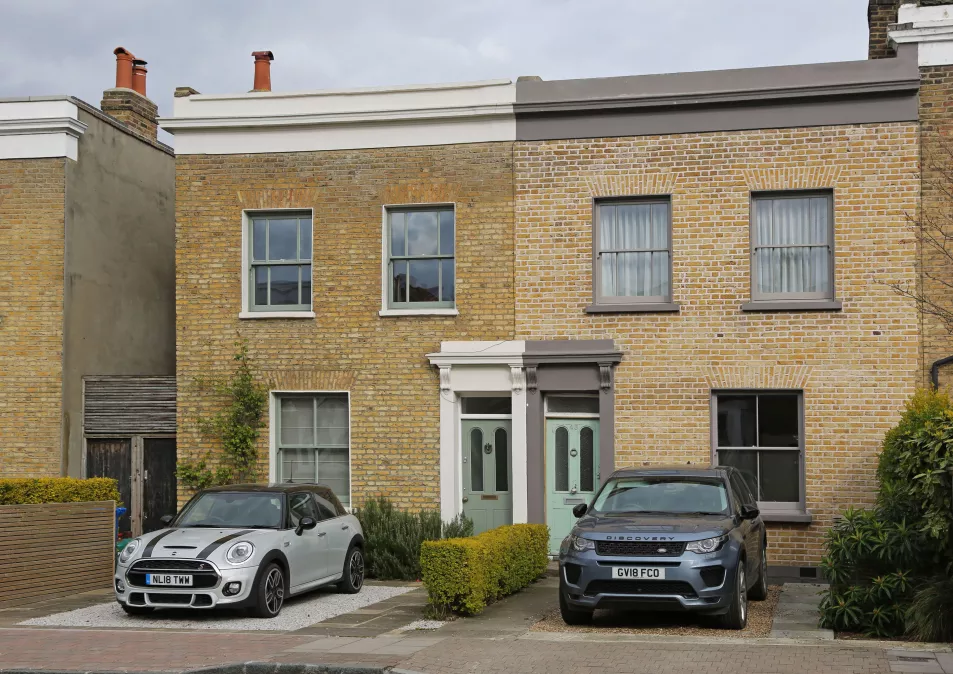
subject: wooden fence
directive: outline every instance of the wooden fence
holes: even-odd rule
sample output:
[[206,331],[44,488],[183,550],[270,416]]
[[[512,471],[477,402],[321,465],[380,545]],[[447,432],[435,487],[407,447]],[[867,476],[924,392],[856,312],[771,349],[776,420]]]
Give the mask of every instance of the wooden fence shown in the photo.
[[0,505],[0,606],[23,602],[34,598],[40,599],[111,587],[115,560],[115,501],[100,502],[58,503],[32,505]]

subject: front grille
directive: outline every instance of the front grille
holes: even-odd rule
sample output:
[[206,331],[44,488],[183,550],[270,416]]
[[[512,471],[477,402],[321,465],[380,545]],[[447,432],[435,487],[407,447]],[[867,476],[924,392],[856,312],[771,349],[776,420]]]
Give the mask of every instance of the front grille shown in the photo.
[[596,541],[596,551],[598,555],[610,556],[641,556],[674,557],[680,556],[685,552],[686,542],[659,542],[615,541]]
[[589,583],[585,591],[586,596],[593,596],[606,593],[611,594],[638,595],[675,595],[687,598],[694,598],[698,595],[689,583],[682,581],[617,580],[616,580],[597,580]]
[[721,566],[710,566],[700,569],[700,573],[702,580],[707,587],[717,587],[723,583],[725,576],[725,568]]
[[212,597],[208,595],[202,594],[197,594],[194,599],[193,606],[200,607],[205,607],[212,606]]
[[154,593],[148,593],[148,598],[151,603],[158,604],[174,604],[189,605],[192,601],[192,594]]
[[131,593],[128,600],[128,603],[134,605],[145,605],[145,595],[142,593]]
[[135,562],[125,577],[130,585],[141,587],[156,587],[146,585],[146,573],[181,573],[185,572],[193,577],[193,585],[184,587],[181,589],[190,589],[195,588],[202,589],[215,587],[219,583],[220,577],[218,573],[210,563],[197,560],[161,560],[152,559]]

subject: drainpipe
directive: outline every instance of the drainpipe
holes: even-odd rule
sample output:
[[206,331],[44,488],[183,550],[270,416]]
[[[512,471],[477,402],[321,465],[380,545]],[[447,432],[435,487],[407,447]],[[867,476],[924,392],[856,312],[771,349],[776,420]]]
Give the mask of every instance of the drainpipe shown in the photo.
[[932,364],[930,373],[932,386],[934,390],[938,389],[939,368],[944,365],[953,362],[953,356],[949,356],[937,360]]

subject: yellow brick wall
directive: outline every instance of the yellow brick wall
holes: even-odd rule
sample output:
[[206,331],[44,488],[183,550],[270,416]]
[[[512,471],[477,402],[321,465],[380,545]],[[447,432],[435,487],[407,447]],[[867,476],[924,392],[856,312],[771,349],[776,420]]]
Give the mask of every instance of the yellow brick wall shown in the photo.
[[[177,301],[178,451],[180,459],[213,447],[195,431],[194,419],[214,409],[214,400],[196,389],[196,376],[228,372],[237,335],[247,338],[253,363],[273,390],[348,390],[351,395],[351,434],[352,488],[356,505],[369,495],[386,494],[405,507],[435,506],[439,501],[439,379],[424,355],[438,350],[441,340],[503,340],[513,336],[513,201],[512,142],[452,146],[253,155],[177,157]],[[457,317],[380,317],[382,209],[385,204],[456,203],[456,275]],[[240,320],[242,209],[314,208],[314,320]],[[264,476],[267,472],[268,440],[266,428],[260,444]]]
[[[915,252],[904,218],[918,203],[918,125],[900,124],[517,143],[515,153],[516,193],[516,339],[612,339],[625,354],[616,376],[616,467],[651,462],[708,462],[711,456],[710,393],[713,388],[798,388],[804,391],[807,506],[814,515],[813,525],[770,525],[771,562],[787,566],[818,563],[823,533],[834,515],[850,505],[871,504],[875,486],[875,465],[880,442],[918,381],[919,342],[916,307],[883,285],[884,281],[909,282],[915,278]],[[841,312],[743,313],[740,306],[749,299],[749,196],[752,190],[833,188],[835,200],[835,294],[844,304]],[[672,194],[674,301],[682,306],[678,314],[584,314],[592,299],[592,203],[600,196]]]
[[0,160],[0,477],[59,477],[61,470],[61,421],[63,320],[65,159],[29,159],[25,160]]

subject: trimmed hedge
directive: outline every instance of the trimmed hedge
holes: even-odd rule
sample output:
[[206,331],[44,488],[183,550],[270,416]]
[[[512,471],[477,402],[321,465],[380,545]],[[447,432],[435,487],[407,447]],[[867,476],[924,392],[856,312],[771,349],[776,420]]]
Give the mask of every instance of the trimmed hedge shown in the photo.
[[424,542],[421,549],[422,579],[427,589],[431,611],[437,616],[449,611],[469,615],[478,614],[491,602],[521,589],[540,577],[547,568],[549,535],[548,526],[539,524],[515,524],[496,528],[473,537]]
[[103,501],[113,500],[119,505],[121,500],[117,480],[110,478],[91,478],[87,479],[67,478],[41,478],[39,479],[0,479],[0,505],[34,504]]

